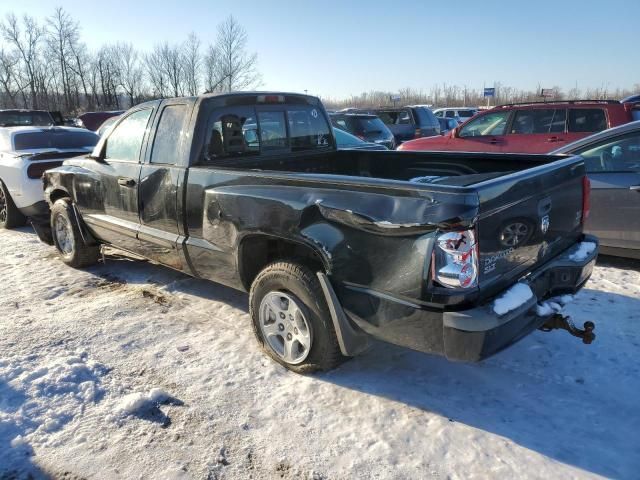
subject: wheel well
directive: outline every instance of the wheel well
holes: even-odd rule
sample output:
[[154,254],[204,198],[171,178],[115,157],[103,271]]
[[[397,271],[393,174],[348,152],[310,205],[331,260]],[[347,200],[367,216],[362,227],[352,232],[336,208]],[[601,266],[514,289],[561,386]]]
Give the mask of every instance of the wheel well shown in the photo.
[[239,249],[239,272],[242,283],[248,292],[253,281],[260,271],[269,264],[277,260],[292,259],[298,260],[317,271],[326,271],[325,263],[319,253],[308,245],[275,237],[260,235],[255,235],[242,240]]
[[63,190],[59,189],[54,189],[49,195],[49,199],[51,204],[55,203],[55,201],[59,200],[59,199],[67,197],[68,198],[70,197],[69,193]]

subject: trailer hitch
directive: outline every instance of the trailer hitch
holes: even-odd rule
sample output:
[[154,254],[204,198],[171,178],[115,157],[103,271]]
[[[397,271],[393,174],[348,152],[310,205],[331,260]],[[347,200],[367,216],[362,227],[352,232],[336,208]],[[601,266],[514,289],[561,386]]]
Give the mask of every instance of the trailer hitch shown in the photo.
[[581,338],[584,344],[590,344],[594,341],[596,337],[593,331],[595,328],[595,324],[591,321],[584,322],[583,329],[576,327],[570,317],[556,313],[547,320],[539,329],[546,332],[556,329],[563,329],[567,331],[572,335],[576,337]]

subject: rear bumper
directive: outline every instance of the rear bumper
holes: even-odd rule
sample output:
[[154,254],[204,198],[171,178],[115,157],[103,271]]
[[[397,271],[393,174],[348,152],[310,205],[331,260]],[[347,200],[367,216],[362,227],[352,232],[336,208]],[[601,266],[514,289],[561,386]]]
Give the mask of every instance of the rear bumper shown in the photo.
[[[449,360],[466,361],[477,361],[488,357],[511,345],[545,323],[548,316],[538,316],[537,311],[537,304],[547,298],[560,295],[577,293],[590,277],[597,258],[598,248],[582,259],[575,260],[570,257],[577,247],[573,247],[527,276],[520,282],[528,285],[533,293],[532,297],[517,308],[499,316],[493,311],[494,299],[483,305],[469,310],[443,313],[443,324],[444,354]],[[597,238],[585,235],[583,241],[592,242],[598,245]]]
[[[453,361],[479,361],[492,355],[514,343],[542,325],[548,319],[537,314],[537,304],[550,297],[577,293],[591,276],[598,252],[598,240],[594,237],[585,235],[582,240],[595,243],[597,248],[583,259],[573,261],[570,257],[579,246],[574,246],[532,272],[519,281],[531,287],[533,296],[518,307],[500,316],[493,311],[495,298],[471,309],[452,311],[425,306],[378,292],[354,286],[338,286],[337,291],[341,307],[357,328],[380,340],[428,353],[443,355]],[[495,296],[500,297],[504,291]]]

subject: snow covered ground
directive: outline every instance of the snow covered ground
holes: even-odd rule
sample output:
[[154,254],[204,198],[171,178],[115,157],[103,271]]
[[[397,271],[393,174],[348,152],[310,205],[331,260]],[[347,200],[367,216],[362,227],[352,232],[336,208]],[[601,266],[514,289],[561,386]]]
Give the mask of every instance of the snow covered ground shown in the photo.
[[589,347],[564,332],[536,332],[513,347],[480,364],[460,364],[378,343],[370,351],[329,373],[302,377],[282,369],[259,351],[251,333],[245,294],[112,253],[105,264],[80,272],[60,263],[52,248],[40,244],[28,229],[0,233],[0,479],[52,477],[57,478],[331,479],[480,478],[638,478],[640,466],[640,265],[623,261],[598,266],[589,284],[566,308],[578,323],[595,320],[597,340]]

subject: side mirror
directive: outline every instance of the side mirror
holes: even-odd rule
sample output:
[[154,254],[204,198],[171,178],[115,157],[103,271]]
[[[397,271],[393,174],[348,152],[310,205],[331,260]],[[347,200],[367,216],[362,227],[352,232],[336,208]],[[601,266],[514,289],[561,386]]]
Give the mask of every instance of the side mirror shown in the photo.
[[451,138],[457,138],[459,137],[460,127],[458,126],[451,130],[451,135],[450,133]]

